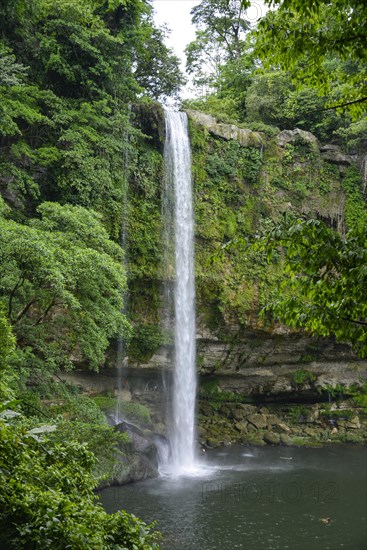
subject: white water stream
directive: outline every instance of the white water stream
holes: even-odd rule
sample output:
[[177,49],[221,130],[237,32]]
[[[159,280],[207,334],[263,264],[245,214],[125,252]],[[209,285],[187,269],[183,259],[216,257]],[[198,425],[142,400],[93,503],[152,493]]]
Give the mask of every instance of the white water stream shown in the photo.
[[187,117],[185,113],[166,111],[165,116],[166,125],[165,160],[166,181],[173,191],[175,259],[175,284],[174,295],[175,317],[175,354],[173,384],[173,427],[171,437],[171,451],[172,455],[170,470],[175,474],[183,474],[195,471],[195,407],[196,385],[195,313],[194,264],[194,223],[192,197],[191,164],[191,155],[187,124]]

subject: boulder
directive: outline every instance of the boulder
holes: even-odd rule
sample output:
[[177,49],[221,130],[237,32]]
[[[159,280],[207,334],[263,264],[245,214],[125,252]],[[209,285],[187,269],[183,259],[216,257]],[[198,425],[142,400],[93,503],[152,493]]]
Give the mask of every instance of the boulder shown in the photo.
[[261,149],[264,146],[262,137],[260,133],[246,129],[240,128],[233,124],[226,124],[218,122],[213,116],[199,111],[190,110],[186,110],[187,115],[198,124],[206,129],[211,134],[215,137],[218,137],[227,141],[232,140],[236,140],[242,147],[253,147]]
[[[267,414],[267,420],[269,424],[270,425],[274,426],[278,426],[283,423],[282,422],[277,416],[273,414],[269,414],[268,416]],[[263,410],[262,408],[261,411]]]
[[115,427],[117,431],[123,432],[128,434],[131,442],[131,447],[134,452],[144,456],[150,461],[155,468],[159,467],[158,466],[158,454],[156,445],[152,439],[152,437],[135,426],[126,422],[122,422]]
[[252,414],[256,414],[257,410],[257,407],[249,404],[238,404],[237,407],[238,408],[242,410],[247,415]]
[[116,465],[115,463],[113,478],[109,481],[108,485],[121,485],[158,477],[159,473],[157,468],[150,462],[148,458],[135,452],[134,454],[127,458],[121,455],[116,457]]
[[320,148],[321,155],[323,160],[330,163],[338,165],[342,165],[347,166],[353,164],[353,160],[352,157],[343,153],[338,145],[326,144]]
[[291,439],[288,435],[284,434],[280,434],[280,442],[282,445],[289,446],[292,444],[292,440]]
[[278,444],[280,440],[280,436],[278,434],[271,432],[266,432],[263,436],[264,441],[268,444],[274,445]]
[[247,422],[238,422],[236,423],[235,424],[235,428],[240,432],[248,431],[247,430],[247,426],[248,426]]
[[358,416],[356,416],[347,421],[346,423],[346,427],[350,429],[360,429],[361,425]]
[[246,413],[243,409],[239,408],[236,408],[233,412],[233,417],[237,420],[241,420],[245,418],[246,417]]
[[259,414],[254,414],[252,415],[248,415],[247,417],[247,421],[252,424],[255,428],[260,429],[266,428],[268,424],[267,416]]
[[316,437],[318,434],[317,430],[314,429],[309,427],[306,427],[303,431],[305,435],[312,437]]
[[291,430],[291,428],[286,424],[282,422],[278,424],[279,429],[286,433],[289,433]]
[[309,145],[313,148],[318,148],[318,141],[316,137],[310,132],[297,128],[293,130],[284,130],[277,135],[276,140],[278,146],[283,147],[288,143],[292,144],[299,143],[305,143]]

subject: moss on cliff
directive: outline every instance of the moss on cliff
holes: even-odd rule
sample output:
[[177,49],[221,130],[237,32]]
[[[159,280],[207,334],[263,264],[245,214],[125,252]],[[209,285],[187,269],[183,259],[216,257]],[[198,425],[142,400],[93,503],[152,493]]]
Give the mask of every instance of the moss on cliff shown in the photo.
[[[205,310],[207,318],[209,303],[222,314],[223,321],[261,327],[257,312],[276,294],[281,270],[275,266],[269,266],[264,255],[247,250],[244,244],[271,221],[275,221],[285,212],[323,218],[342,230],[344,194],[337,168],[324,162],[317,147],[312,143],[299,140],[281,147],[274,138],[267,137],[263,151],[253,147],[242,147],[238,142],[231,140],[227,141],[214,136],[190,119],[190,132],[192,148],[196,223],[196,274],[199,311]],[[231,246],[242,242],[244,246]]]
[[[315,138],[310,133],[305,140],[295,132],[288,133],[297,137],[285,143],[275,137],[263,136],[264,147],[245,147],[235,140],[221,138],[190,118],[189,127],[192,150],[192,162],[195,214],[196,291],[199,315],[202,323],[212,330],[222,332],[231,327],[248,326],[263,328],[263,321],[258,318],[259,311],[277,295],[281,268],[276,265],[268,265],[265,255],[249,250],[245,245],[262,229],[282,216],[285,212],[324,220],[330,226],[345,232],[345,202],[347,213],[347,226],[357,222],[352,207],[358,203],[359,174],[352,168],[347,170],[346,177],[338,167],[323,160]],[[163,122],[158,120],[163,113],[153,110],[153,135],[139,142],[130,187],[128,233],[128,266],[131,293],[130,316],[139,326],[131,350],[137,359],[141,356],[149,357],[165,339],[161,335],[151,338],[148,347],[142,326],[160,323],[163,300],[164,261],[163,238],[164,222],[162,212],[163,166],[162,134]],[[143,120],[150,119],[145,107]],[[149,131],[150,125],[145,123],[145,131]]]

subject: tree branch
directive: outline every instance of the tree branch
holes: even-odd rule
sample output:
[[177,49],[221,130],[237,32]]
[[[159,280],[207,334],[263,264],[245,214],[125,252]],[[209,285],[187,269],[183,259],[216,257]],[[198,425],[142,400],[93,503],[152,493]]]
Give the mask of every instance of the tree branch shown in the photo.
[[8,318],[11,319],[12,309],[12,302],[15,294],[18,289],[24,284],[25,280],[24,278],[21,278],[17,283],[13,289],[10,294],[8,305]]
[[56,304],[55,300],[53,299],[49,305],[44,312],[34,324],[33,326],[36,326],[40,324],[45,318],[53,306],[57,305]]
[[32,305],[38,301],[37,297],[36,299],[31,300],[18,314],[16,319],[15,322],[16,323],[24,316]]
[[360,103],[365,102],[367,101],[367,96],[356,100],[344,103],[337,105],[332,106],[327,108],[323,108],[324,111],[335,109],[351,105]]
[[346,318],[342,317],[340,317],[341,320],[346,321],[351,323],[360,325],[365,326],[367,327],[367,322],[359,321]]

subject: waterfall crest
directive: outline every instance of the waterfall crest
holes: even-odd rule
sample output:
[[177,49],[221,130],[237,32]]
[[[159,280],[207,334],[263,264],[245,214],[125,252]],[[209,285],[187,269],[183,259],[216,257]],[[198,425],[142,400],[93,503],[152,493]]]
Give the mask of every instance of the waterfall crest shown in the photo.
[[180,112],[176,112],[165,110],[166,133],[165,152],[166,193],[171,193],[174,213],[173,218],[175,253],[175,278],[174,299],[175,321],[175,351],[173,385],[173,425],[171,437],[171,447],[172,457],[171,468],[174,473],[188,473],[195,468],[195,413],[196,379],[195,312],[194,247],[194,223],[192,193],[191,166],[191,154],[187,123],[187,114]]

